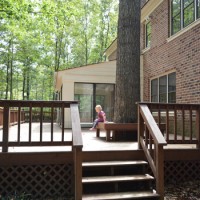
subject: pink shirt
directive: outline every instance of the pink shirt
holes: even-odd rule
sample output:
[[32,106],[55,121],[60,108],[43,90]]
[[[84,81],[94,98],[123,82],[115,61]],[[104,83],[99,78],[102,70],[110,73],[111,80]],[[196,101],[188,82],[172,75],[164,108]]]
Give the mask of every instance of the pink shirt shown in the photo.
[[105,122],[106,120],[106,115],[104,111],[100,111],[98,114],[98,122]]

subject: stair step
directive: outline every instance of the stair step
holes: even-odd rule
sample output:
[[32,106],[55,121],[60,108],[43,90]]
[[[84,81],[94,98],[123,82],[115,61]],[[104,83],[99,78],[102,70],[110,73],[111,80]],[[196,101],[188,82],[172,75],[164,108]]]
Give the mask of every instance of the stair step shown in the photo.
[[95,194],[83,195],[82,200],[107,200],[124,199],[136,199],[153,198],[157,198],[160,196],[156,193],[151,191],[143,191],[141,192],[125,192],[113,193],[99,194]]
[[154,180],[154,177],[151,176],[147,174],[143,175],[131,175],[115,176],[105,176],[89,177],[83,177],[82,179],[82,183],[92,183],[109,182],[115,182],[132,181],[141,181],[150,180]]
[[147,162],[145,161],[139,160],[137,161],[105,161],[89,162],[83,162],[82,165],[84,167],[94,167],[109,166],[120,166],[135,165],[143,165],[145,164],[146,166]]

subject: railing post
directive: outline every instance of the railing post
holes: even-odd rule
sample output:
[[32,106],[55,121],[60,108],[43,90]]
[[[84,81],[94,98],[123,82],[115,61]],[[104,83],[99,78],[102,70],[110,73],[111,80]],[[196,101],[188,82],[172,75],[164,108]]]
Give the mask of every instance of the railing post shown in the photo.
[[164,150],[162,145],[157,145],[155,150],[156,152],[156,161],[155,159],[156,165],[156,190],[157,192],[160,196],[160,200],[164,200]]
[[10,110],[9,105],[5,105],[4,107],[3,114],[3,141],[2,152],[8,152],[8,138],[9,132],[10,116]]
[[72,128],[72,141],[73,145],[72,148],[74,159],[74,174],[75,186],[74,184],[75,192],[75,200],[82,200],[82,160],[83,160],[82,156],[82,152],[83,144],[81,130],[79,113],[78,106],[78,104],[71,104],[70,107],[71,112]]
[[141,115],[140,110],[140,104],[138,104],[138,149],[142,149],[141,143],[140,142],[140,138],[143,136],[144,132],[144,121]]
[[73,148],[74,156],[74,164],[75,186],[75,200],[82,200],[82,147],[75,147]]
[[197,148],[200,148],[200,106],[198,109],[197,107],[196,114],[196,136],[198,141]]

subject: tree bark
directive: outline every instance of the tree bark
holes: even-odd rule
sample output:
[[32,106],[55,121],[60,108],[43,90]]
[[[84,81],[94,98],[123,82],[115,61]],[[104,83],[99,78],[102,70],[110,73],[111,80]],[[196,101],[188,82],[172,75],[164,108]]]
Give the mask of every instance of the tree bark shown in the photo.
[[136,102],[140,102],[140,15],[141,11],[140,7],[141,3],[140,0],[120,0],[119,5],[118,33],[117,54],[116,82],[115,98],[114,121],[118,123],[128,123],[137,122],[137,107]]

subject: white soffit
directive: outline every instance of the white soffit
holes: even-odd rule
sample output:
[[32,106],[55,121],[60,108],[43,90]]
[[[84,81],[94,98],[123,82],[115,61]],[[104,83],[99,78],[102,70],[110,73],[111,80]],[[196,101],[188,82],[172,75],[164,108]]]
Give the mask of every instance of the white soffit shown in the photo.
[[142,8],[141,13],[141,23],[147,19],[148,19],[150,14],[165,0],[149,0],[146,5]]

